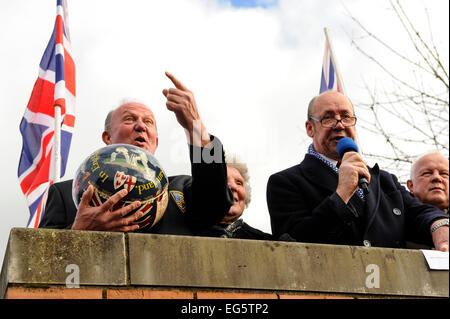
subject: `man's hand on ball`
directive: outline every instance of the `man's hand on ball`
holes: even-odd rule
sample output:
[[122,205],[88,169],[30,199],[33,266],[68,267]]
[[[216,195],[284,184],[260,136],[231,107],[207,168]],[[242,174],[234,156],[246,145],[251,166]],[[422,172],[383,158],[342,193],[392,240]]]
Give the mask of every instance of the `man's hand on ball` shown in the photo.
[[75,220],[72,226],[72,230],[87,230],[129,232],[139,229],[139,226],[133,223],[144,215],[142,212],[138,211],[131,215],[126,217],[125,216],[137,208],[141,205],[140,201],[135,201],[128,205],[115,210],[114,207],[122,198],[126,196],[128,192],[124,189],[116,193],[101,205],[94,207],[89,204],[92,199],[94,192],[93,186],[91,184],[82,195]]

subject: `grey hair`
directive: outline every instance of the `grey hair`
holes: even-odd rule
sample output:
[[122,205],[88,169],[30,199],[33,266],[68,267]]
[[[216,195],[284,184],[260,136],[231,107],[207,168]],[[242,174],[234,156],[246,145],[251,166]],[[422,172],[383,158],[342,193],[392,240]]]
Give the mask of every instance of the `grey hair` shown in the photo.
[[110,110],[107,115],[104,123],[104,131],[110,132],[111,126],[111,121],[112,113],[113,113],[115,109],[111,110]]
[[229,154],[225,151],[225,161],[227,165],[231,167],[236,169],[240,173],[244,180],[244,187],[246,194],[245,207],[247,208],[251,200],[251,187],[249,183],[250,176],[249,178],[249,176],[247,164],[239,159],[236,154]]
[[307,110],[307,120],[309,120],[312,112],[313,105],[317,97],[316,95],[315,97],[313,97],[309,103]]

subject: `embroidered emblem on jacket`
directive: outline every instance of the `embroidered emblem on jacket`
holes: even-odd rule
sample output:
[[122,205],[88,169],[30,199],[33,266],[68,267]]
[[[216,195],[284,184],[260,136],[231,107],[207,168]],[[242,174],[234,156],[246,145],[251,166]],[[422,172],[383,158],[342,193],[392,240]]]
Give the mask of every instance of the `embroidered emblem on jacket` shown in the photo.
[[186,209],[186,207],[184,199],[184,195],[182,192],[173,190],[174,191],[170,191],[171,196],[182,213],[185,213]]

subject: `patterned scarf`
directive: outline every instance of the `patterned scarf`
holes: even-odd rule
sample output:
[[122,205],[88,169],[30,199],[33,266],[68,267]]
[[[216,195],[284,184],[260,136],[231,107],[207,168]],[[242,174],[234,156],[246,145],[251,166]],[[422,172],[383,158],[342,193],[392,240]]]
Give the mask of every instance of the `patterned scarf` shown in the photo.
[[[315,157],[324,163],[329,167],[338,175],[339,173],[339,168],[335,165],[326,159],[321,155],[314,150],[313,144],[311,144],[308,148],[308,154],[309,154]],[[358,189],[356,192],[361,199],[363,200],[365,199],[363,191],[361,188],[358,188]]]

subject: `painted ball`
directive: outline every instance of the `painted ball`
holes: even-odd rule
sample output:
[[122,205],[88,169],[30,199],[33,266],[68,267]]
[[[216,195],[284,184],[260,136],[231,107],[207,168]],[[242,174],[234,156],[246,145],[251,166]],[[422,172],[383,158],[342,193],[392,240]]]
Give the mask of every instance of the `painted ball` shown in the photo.
[[73,183],[72,194],[75,205],[78,208],[82,195],[89,185],[93,185],[94,191],[90,206],[100,206],[114,194],[124,189],[128,191],[127,195],[120,200],[112,209],[115,210],[125,206],[137,200],[141,202],[141,206],[130,212],[127,216],[140,210],[144,215],[133,223],[139,225],[138,232],[145,232],[152,228],[163,216],[168,204],[168,179],[157,159],[149,152],[133,145],[125,144],[114,144],[99,149],[86,158],[77,170]]

